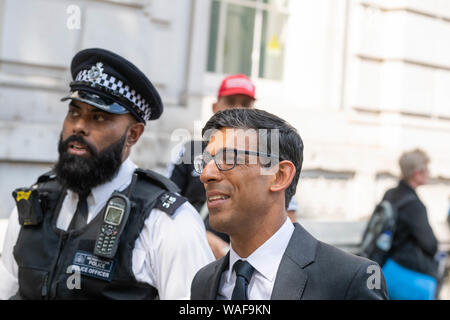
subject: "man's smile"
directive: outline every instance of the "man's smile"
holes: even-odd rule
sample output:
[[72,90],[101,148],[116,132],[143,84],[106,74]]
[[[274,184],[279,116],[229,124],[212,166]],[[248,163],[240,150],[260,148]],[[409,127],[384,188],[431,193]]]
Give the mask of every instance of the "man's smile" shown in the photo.
[[209,209],[216,208],[222,205],[228,200],[230,199],[230,196],[222,192],[218,191],[209,191],[206,193],[207,199],[207,205]]

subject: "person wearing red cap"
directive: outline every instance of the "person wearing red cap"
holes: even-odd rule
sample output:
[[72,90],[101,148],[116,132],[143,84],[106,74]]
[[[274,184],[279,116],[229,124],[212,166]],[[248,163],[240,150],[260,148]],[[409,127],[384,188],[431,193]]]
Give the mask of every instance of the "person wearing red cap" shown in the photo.
[[[190,203],[198,210],[204,220],[207,231],[207,236],[209,244],[216,258],[220,258],[226,254],[229,248],[229,239],[228,235],[213,230],[209,224],[208,211],[206,205],[206,197],[204,187],[199,178],[199,174],[195,170],[193,162],[197,150],[203,150],[205,146],[199,141],[192,140],[184,145],[178,154],[177,158],[168,164],[166,175],[168,177],[178,185],[181,191],[180,194],[187,198]],[[242,74],[226,76],[222,81],[217,94],[217,101],[212,104],[212,110],[214,114],[222,110],[233,108],[253,108],[256,100],[255,95],[255,86],[249,78]],[[297,209],[297,205],[293,197],[288,208],[288,214],[291,220],[295,223],[295,213]]]
[[219,88],[217,98],[217,102],[213,103],[212,107],[213,113],[226,109],[235,107],[246,108],[251,108],[254,106],[255,98],[255,87],[249,78],[242,74],[236,74],[238,75],[227,76],[222,82]]

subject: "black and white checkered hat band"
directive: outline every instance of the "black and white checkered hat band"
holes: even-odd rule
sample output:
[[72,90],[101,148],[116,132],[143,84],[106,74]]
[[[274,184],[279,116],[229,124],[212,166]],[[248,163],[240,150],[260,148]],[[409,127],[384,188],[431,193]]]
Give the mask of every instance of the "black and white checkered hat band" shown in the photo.
[[145,99],[138,93],[133,89],[126,85],[120,80],[119,80],[114,77],[103,72],[97,77],[94,78],[88,75],[89,70],[83,70],[78,73],[74,81],[90,82],[118,93],[122,97],[133,103],[134,106],[136,106],[135,111],[146,121],[150,120],[151,113],[151,109]]

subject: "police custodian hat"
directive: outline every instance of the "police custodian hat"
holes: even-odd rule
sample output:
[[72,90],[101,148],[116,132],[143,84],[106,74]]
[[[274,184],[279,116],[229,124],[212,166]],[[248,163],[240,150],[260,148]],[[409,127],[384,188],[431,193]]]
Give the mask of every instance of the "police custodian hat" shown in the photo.
[[63,101],[71,99],[80,101],[96,107],[110,113],[119,114],[131,113],[137,119],[145,124],[149,120],[154,120],[159,118],[163,111],[163,105],[160,97],[157,91],[148,78],[133,64],[124,58],[114,53],[107,50],[96,48],[82,50],[73,57],[71,65],[71,72],[73,80],[70,84],[71,91],[69,95],[60,100]]

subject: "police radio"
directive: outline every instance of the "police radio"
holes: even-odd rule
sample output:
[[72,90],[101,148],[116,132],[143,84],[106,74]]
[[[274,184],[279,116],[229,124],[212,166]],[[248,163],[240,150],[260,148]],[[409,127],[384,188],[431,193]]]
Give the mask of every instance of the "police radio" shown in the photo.
[[130,201],[127,196],[116,191],[111,196],[107,203],[104,215],[104,220],[96,240],[94,252],[96,255],[107,258],[113,258],[115,255],[118,247],[120,236],[126,224],[129,215],[131,204],[130,206]]

